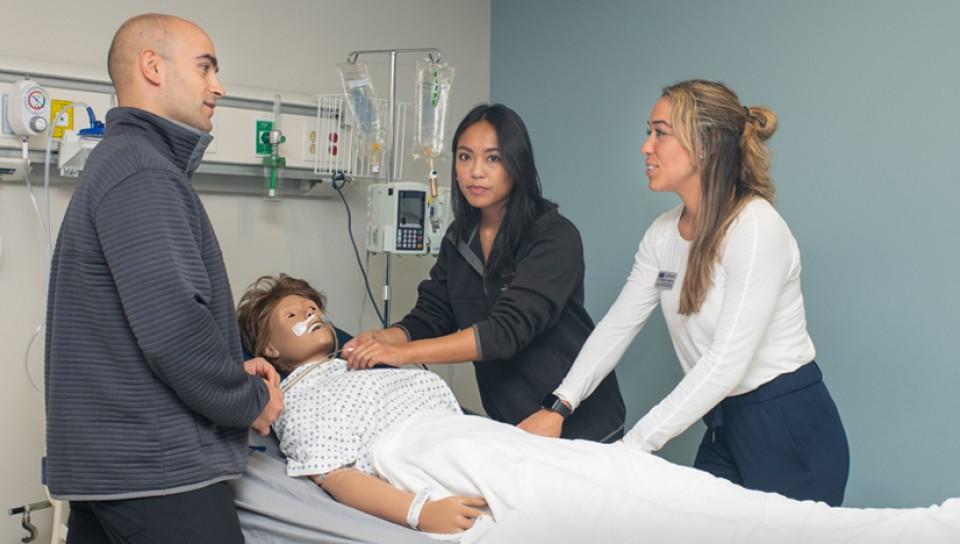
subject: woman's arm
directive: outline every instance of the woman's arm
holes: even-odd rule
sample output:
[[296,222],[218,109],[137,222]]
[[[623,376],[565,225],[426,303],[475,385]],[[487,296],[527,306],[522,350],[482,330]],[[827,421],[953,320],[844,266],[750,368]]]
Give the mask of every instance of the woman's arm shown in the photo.
[[[370,514],[395,523],[406,526],[408,512],[415,498],[414,494],[399,489],[381,479],[350,467],[332,471],[323,478],[313,478],[320,486],[338,501]],[[477,517],[483,513],[480,508],[487,508],[484,499],[453,496],[444,499],[433,501],[428,500],[421,511],[417,528],[422,531],[436,533],[454,533],[464,531],[472,527]]]
[[474,323],[479,361],[509,359],[529,345],[539,335],[556,324],[561,318],[574,293],[582,284],[585,271],[582,242],[579,232],[573,224],[562,217],[535,225],[527,237],[523,251],[518,255],[513,275],[505,289],[501,291],[486,318]]
[[[453,262],[460,258],[449,233],[442,241],[441,248],[436,261],[430,270],[429,277],[418,285],[418,297],[414,308],[393,326],[403,331],[407,339],[434,338],[455,332],[458,328],[450,301],[448,287],[448,270]],[[453,224],[448,232],[452,232]]]
[[[378,363],[397,365],[416,363],[442,364],[497,359],[508,359],[528,345],[538,335],[558,321],[575,289],[579,286],[584,274],[583,252],[579,233],[570,222],[563,220],[537,226],[530,236],[528,251],[519,259],[508,287],[501,292],[486,318],[474,324],[471,328],[441,336],[420,339],[401,345],[389,345],[385,342],[371,343],[365,350],[357,346],[355,353],[346,355],[348,362],[356,368],[368,368]],[[421,300],[425,292],[421,285]]]
[[[639,245],[631,271],[617,299],[586,341],[564,380],[554,393],[575,411],[583,399],[587,398],[613,369],[641,329],[658,303],[660,294],[656,284],[659,269],[654,248],[659,225],[655,223],[645,234]],[[563,418],[557,413],[549,410],[539,410],[517,425],[525,431],[548,437],[559,437],[562,431]]]
[[[478,355],[475,329],[471,327],[442,337],[404,342],[393,342],[386,340],[371,339],[365,342],[359,342],[354,346],[347,344],[344,357],[348,362],[348,367],[354,369],[372,368],[376,364],[382,363],[397,366],[422,363],[439,364],[457,363],[476,360]],[[399,329],[393,329],[402,333]]]
[[382,343],[397,344],[409,341],[407,334],[404,330],[396,326],[392,326],[384,329],[373,329],[365,331],[357,335],[347,342],[342,348],[345,357],[353,352],[360,347],[376,341]]
[[645,234],[639,245],[632,268],[618,297],[586,341],[566,377],[554,393],[571,404],[574,411],[583,399],[587,398],[613,369],[644,325],[659,302],[660,290],[656,285],[660,268],[657,261],[655,246],[660,226],[657,222]]
[[[346,343],[343,347],[342,356],[352,368],[367,368],[379,363],[401,365],[395,349],[388,349],[383,346],[403,344],[413,339],[432,339],[448,335],[457,329],[447,289],[447,268],[450,255],[457,252],[449,239],[445,238],[436,262],[431,269],[429,278],[421,282],[418,288],[418,297],[415,307],[399,322],[390,327],[365,331]],[[384,359],[371,361],[367,354],[373,350]],[[460,359],[452,362],[461,362],[471,359]],[[462,352],[464,346],[457,344]],[[427,360],[415,362],[433,362]]]

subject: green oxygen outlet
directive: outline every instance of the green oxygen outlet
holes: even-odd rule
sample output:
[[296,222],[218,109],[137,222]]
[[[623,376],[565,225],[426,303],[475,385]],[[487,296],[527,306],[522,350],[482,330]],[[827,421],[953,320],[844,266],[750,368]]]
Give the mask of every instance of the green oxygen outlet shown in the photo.
[[261,156],[270,155],[272,152],[272,148],[270,140],[270,132],[273,127],[273,121],[257,120],[256,122],[255,139],[256,156]]

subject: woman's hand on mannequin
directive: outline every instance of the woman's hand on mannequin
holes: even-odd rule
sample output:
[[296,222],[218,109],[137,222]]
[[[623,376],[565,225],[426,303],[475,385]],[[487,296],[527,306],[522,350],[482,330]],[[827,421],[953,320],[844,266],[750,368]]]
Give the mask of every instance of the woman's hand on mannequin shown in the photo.
[[406,334],[403,330],[396,327],[391,327],[384,329],[374,329],[365,331],[348,341],[343,347],[343,352],[345,355],[365,345],[375,341],[394,344],[408,342]]
[[530,433],[552,438],[557,438],[561,435],[564,418],[559,413],[545,409],[541,409],[526,418],[516,426],[521,429]]
[[482,510],[488,506],[483,498],[475,498],[460,496],[452,496],[443,499],[427,502],[422,509],[419,522],[419,530],[426,532],[447,534],[465,531],[473,526],[478,516],[484,514]]
[[411,362],[409,355],[409,343],[389,343],[374,339],[372,339],[364,343],[354,346],[346,345],[342,355],[347,362],[349,369],[355,370],[372,368],[378,364],[385,364],[398,367]]

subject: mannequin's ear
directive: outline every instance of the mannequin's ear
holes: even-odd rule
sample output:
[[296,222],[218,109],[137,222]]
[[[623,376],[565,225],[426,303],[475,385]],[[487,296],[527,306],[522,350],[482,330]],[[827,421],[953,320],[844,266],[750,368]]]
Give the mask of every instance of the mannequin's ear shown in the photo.
[[274,359],[279,357],[280,353],[273,345],[272,343],[268,343],[264,350],[264,355],[270,358]]
[[153,49],[145,49],[140,52],[138,57],[140,70],[143,77],[153,85],[160,85],[162,82],[162,69],[161,65],[163,60],[159,52]]

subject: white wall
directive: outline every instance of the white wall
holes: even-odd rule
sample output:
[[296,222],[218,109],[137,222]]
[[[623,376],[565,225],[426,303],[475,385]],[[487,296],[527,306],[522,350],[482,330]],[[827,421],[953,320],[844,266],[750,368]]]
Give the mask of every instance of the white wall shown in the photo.
[[[449,117],[455,124],[474,104],[486,101],[489,95],[490,7],[489,0],[343,0],[337,1],[279,0],[271,2],[213,0],[206,2],[171,0],[162,3],[122,0],[82,3],[54,0],[37,9],[27,2],[7,2],[4,9],[3,55],[35,60],[38,66],[54,63],[68,75],[105,75],[106,52],[113,33],[123,20],[138,13],[157,10],[186,17],[204,27],[214,40],[226,89],[255,86],[267,93],[311,94],[337,92],[341,85],[334,65],[355,49],[438,47],[457,70]],[[328,293],[333,317],[348,330],[356,331],[362,285],[345,232],[346,217],[339,199],[289,199],[274,205],[255,197],[201,193],[222,245],[235,297],[259,275],[282,271],[305,278]],[[0,263],[0,325],[5,373],[0,386],[0,435],[0,509],[43,499],[38,473],[43,444],[42,395],[31,386],[24,363],[28,339],[43,318],[46,275],[46,250],[23,183],[0,183],[0,235],[4,248]],[[392,271],[395,299],[392,315],[395,320],[413,305],[416,283],[427,274],[431,259],[394,258]],[[439,372],[456,382],[457,393],[468,407],[480,407],[472,383],[472,369],[464,365],[451,374],[445,369]],[[362,237],[365,214],[365,187],[354,187],[348,197],[354,213],[354,233]],[[414,56],[401,57],[399,99],[412,101]],[[58,223],[73,191],[70,184],[55,186],[52,202],[53,216]],[[17,518],[0,520],[0,542],[17,542],[22,535]],[[381,96],[386,94],[387,60],[370,59],[369,63]],[[30,354],[29,371],[35,381],[42,379],[39,342]],[[371,258],[373,288],[378,294],[383,275],[382,258]],[[33,520],[45,529],[40,540],[49,539],[49,513],[39,513]],[[406,175],[420,175],[423,167],[407,159]],[[450,183],[445,164],[441,169],[442,183]],[[368,308],[364,326],[374,325]],[[80,12],[80,6],[90,6],[91,12]]]

